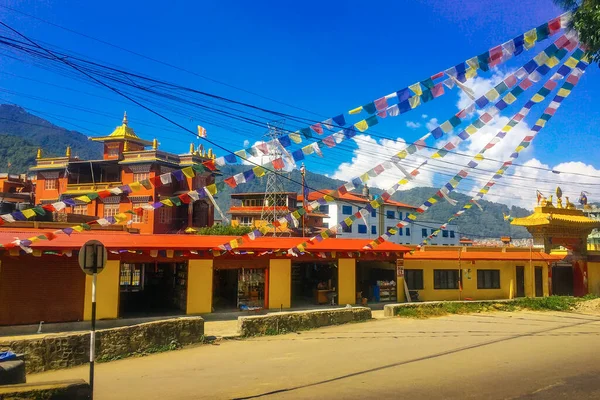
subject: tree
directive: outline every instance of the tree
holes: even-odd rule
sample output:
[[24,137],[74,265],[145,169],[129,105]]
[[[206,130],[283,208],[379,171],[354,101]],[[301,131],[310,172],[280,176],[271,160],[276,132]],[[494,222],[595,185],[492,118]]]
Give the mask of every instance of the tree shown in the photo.
[[564,9],[573,13],[573,17],[569,27],[578,32],[580,40],[587,48],[587,54],[592,60],[600,65],[600,0],[554,0],[555,3]]

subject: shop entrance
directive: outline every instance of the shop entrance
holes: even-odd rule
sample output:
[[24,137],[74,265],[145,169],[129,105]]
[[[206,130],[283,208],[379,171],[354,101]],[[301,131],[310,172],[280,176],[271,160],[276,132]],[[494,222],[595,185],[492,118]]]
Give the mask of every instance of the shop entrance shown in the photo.
[[120,283],[119,316],[126,317],[171,314],[184,314],[186,310],[187,296],[187,263],[164,263],[155,262],[151,263],[122,263],[120,269]]
[[213,307],[215,311],[220,311],[261,308],[265,308],[265,269],[231,268],[219,269],[214,271],[213,294]]
[[356,289],[357,303],[361,303],[369,302],[397,302],[397,296],[396,265],[392,262],[370,261],[358,261],[356,264]]
[[308,262],[304,263],[294,263],[291,267],[292,278],[291,299],[291,307],[297,307],[323,304],[337,304],[338,271],[337,266],[334,262]]

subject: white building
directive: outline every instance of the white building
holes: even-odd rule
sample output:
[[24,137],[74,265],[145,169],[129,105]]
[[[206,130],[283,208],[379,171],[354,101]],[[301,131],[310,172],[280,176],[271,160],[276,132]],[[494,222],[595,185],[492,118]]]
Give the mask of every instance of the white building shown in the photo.
[[[364,219],[357,220],[351,225],[337,233],[337,237],[346,238],[375,239],[390,228],[395,227],[398,222],[405,218],[407,214],[415,212],[416,207],[389,199],[384,206],[370,212]],[[368,206],[370,199],[368,195],[362,195],[355,193],[347,193],[340,196],[335,191],[334,201],[320,207],[320,212],[329,216],[323,219],[325,227],[331,227],[335,226],[349,216]],[[419,244],[443,223],[439,222],[426,221],[415,221],[398,231],[394,236],[394,242],[400,244]],[[451,224],[436,237],[432,239],[430,244],[437,245],[459,245],[459,236],[456,225]],[[310,192],[308,201],[312,201],[322,196],[320,192]],[[298,196],[299,207],[302,202],[302,196]]]

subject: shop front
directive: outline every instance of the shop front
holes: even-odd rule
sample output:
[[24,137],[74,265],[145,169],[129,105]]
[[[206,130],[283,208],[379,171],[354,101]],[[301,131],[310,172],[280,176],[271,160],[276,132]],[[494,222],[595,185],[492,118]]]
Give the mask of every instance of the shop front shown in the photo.
[[291,278],[291,299],[292,307],[299,307],[312,305],[337,304],[338,272],[337,264],[333,261],[316,261],[312,262],[302,262],[292,263]]
[[121,262],[120,267],[119,290],[119,317],[178,314],[186,313],[187,289],[187,275],[188,267],[187,262],[163,262],[155,261],[142,263],[134,262]]
[[396,302],[397,298],[396,263],[389,261],[357,261],[356,266],[356,281],[357,303],[366,304],[369,302]]
[[213,299],[212,306],[214,311],[241,310],[248,309],[267,308],[267,302],[268,260],[243,260],[214,259],[213,288]]

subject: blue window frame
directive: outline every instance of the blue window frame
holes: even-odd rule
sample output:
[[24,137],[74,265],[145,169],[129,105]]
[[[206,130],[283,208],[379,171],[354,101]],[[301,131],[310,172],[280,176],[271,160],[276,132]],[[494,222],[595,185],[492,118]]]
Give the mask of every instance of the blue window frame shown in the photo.
[[399,236],[403,236],[403,229],[401,228],[399,228],[398,231]]
[[342,205],[342,214],[345,215],[352,215],[352,206],[348,206],[344,205],[343,207]]
[[398,219],[401,220],[403,219],[403,214],[404,213],[400,212],[398,214]]
[[426,228],[422,228],[422,237],[427,237],[428,235],[428,233],[426,232],[428,232]]
[[455,238],[455,232],[454,231],[450,231],[450,236],[451,238]]
[[319,208],[319,212],[326,214],[330,213],[329,212],[329,205],[320,205]]
[[445,230],[442,231],[442,236],[446,238],[449,236],[449,231]]
[[393,210],[390,210],[386,211],[387,220],[388,219],[395,219],[395,214]]
[[358,233],[361,234],[366,234],[367,232],[367,226],[363,224],[359,224],[358,227]]
[[371,234],[376,235],[377,233],[377,229],[376,225],[372,225],[371,228]]
[[377,213],[376,209],[372,209],[371,212],[371,217],[375,218],[377,217]]
[[406,236],[410,236],[410,228],[406,228],[405,230]]

